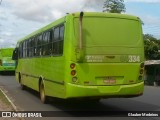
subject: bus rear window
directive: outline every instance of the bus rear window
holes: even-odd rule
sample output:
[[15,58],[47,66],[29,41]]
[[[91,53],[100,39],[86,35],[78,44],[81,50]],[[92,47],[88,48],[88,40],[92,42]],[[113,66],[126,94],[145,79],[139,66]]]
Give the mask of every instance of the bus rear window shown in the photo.
[[[139,21],[137,20],[128,19],[116,18],[95,17],[84,17],[83,20],[83,45],[87,47],[94,46],[138,46],[142,46],[141,35],[141,26]],[[74,22],[75,28],[75,34],[78,40],[79,34],[79,18],[75,18]]]

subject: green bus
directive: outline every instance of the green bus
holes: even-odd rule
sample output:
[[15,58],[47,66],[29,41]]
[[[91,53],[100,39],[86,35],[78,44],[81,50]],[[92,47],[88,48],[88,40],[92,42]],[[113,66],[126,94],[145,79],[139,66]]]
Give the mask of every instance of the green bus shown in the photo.
[[15,62],[16,61],[12,60],[12,55],[14,48],[1,48],[0,51],[0,72],[11,71],[15,71]]
[[44,27],[19,40],[13,54],[13,59],[17,60],[16,79],[24,89],[26,86],[39,92],[41,100],[44,104],[49,96],[53,97],[66,99],[71,98],[93,98],[97,99],[115,97],[135,97],[143,94],[144,86],[143,74],[144,68],[144,46],[142,36],[141,20],[137,17],[123,14],[91,12],[82,12],[78,13],[74,13],[68,14],[64,17],[55,21]]

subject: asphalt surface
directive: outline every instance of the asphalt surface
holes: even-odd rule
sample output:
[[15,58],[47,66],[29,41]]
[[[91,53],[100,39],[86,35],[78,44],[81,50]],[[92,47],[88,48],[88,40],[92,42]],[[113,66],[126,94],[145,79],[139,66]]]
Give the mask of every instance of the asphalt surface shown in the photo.
[[[25,90],[21,90],[20,85],[16,82],[15,77],[14,75],[7,74],[5,75],[0,75],[0,87],[5,90],[6,93],[16,106],[18,110],[23,111],[55,111],[60,113],[60,115],[55,117],[53,118],[55,119],[70,119],[68,120],[75,119],[82,119],[82,118],[87,120],[92,119],[98,120],[101,119],[108,119],[117,120],[121,119],[126,120],[160,120],[160,112],[159,113],[159,117],[110,117],[112,116],[106,117],[106,112],[103,113],[103,111],[112,111],[112,113],[119,111],[119,112],[123,111],[127,111],[129,113],[139,111],[145,112],[146,111],[154,112],[156,111],[160,111],[160,91],[160,87],[145,86],[145,90],[143,96],[138,97],[134,98],[117,98],[103,99],[99,101],[101,102],[90,102],[92,101],[85,102],[81,102],[73,100],[71,101],[66,101],[62,100],[54,101],[48,104],[42,104],[39,98],[39,94],[37,92],[30,89]],[[76,117],[77,114],[73,113],[73,111],[81,111],[83,116],[81,117]],[[45,117],[47,118],[38,118],[38,120],[46,120],[54,119],[50,117],[51,118]],[[90,111],[87,117],[83,114],[85,110],[86,111]],[[92,115],[91,116],[91,111],[97,111],[92,113],[94,114]],[[25,118],[28,120],[33,120],[30,118]],[[79,116],[81,115],[81,113],[77,112]],[[98,113],[96,116],[96,112]]]

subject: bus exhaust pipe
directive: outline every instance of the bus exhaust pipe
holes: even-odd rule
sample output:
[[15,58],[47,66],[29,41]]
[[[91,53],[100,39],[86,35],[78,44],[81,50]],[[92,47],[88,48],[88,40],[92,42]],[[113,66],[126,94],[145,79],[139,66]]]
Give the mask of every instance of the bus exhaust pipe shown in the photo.
[[83,60],[84,53],[83,50],[83,26],[82,28],[83,23],[83,21],[82,23],[84,13],[82,12],[80,12],[79,23],[79,38],[78,47],[77,56],[77,60],[78,62],[82,62]]
[[85,13],[82,12],[80,13],[79,24],[79,30],[80,28],[79,33],[79,49],[82,50],[83,38],[82,40],[83,37],[82,30],[82,28],[83,30],[82,25],[83,14]]

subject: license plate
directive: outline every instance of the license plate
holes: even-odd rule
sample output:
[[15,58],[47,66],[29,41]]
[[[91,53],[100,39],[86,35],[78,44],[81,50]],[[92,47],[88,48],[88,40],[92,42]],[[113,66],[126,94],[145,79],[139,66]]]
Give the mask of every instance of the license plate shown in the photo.
[[12,63],[8,63],[8,66],[13,66],[15,64]]
[[116,80],[115,77],[108,77],[102,81],[105,83],[108,84],[116,84]]

